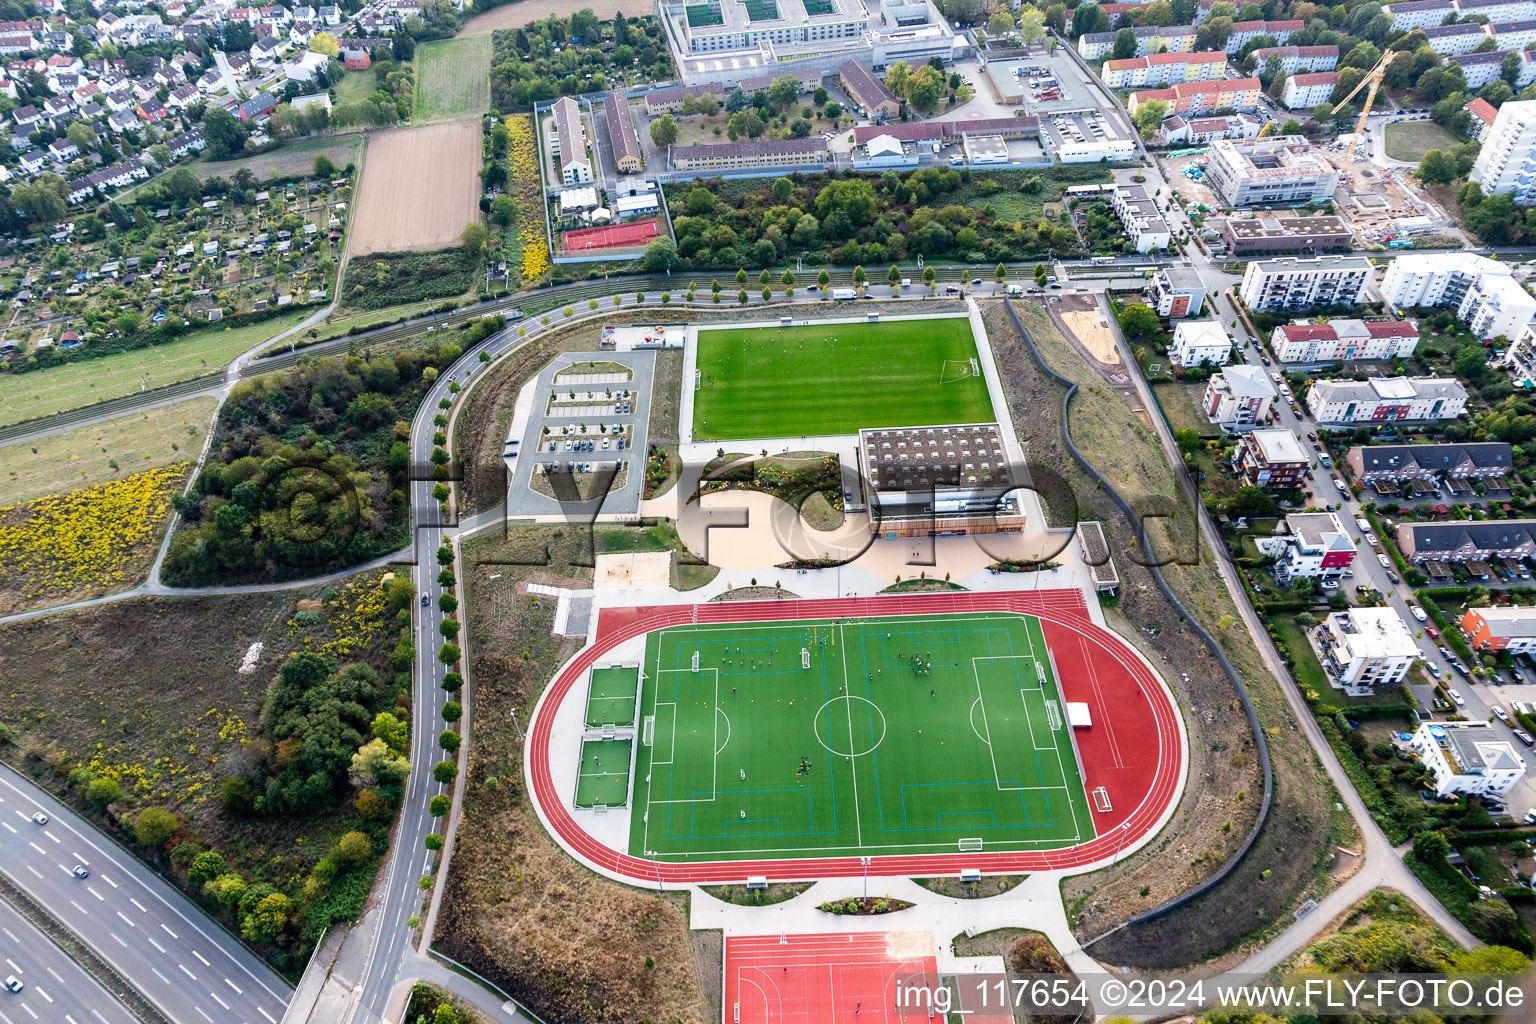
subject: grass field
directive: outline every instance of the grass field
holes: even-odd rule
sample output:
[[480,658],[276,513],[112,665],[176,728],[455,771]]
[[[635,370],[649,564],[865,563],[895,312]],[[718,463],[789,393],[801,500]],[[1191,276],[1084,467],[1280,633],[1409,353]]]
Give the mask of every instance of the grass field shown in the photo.
[[208,429],[215,403],[214,398],[204,397],[171,404],[22,442],[0,447],[0,478],[6,502],[19,504],[42,496],[85,487],[178,462],[195,459]]
[[593,728],[605,725],[630,725],[634,720],[638,686],[638,669],[631,667],[614,666],[592,669],[587,706],[586,723],[588,727]]
[[1431,121],[1400,122],[1385,126],[1384,146],[1387,156],[1396,160],[1417,162],[1431,149],[1449,150],[1457,144],[1458,140],[1443,128]]
[[995,418],[984,379],[978,374],[977,347],[967,317],[868,323],[822,323],[788,328],[700,329],[697,364],[702,373],[702,388],[695,393],[693,435],[696,440],[713,440],[851,434],[862,428],[989,422]]
[[454,120],[481,115],[489,109],[490,99],[489,75],[492,52],[491,35],[482,34],[424,43],[416,51],[417,66],[415,119],[417,123]]
[[1039,621],[1031,616],[994,614],[879,619],[859,622],[787,622],[680,627],[651,634],[647,643],[630,851],[667,860],[823,855],[936,853],[966,849],[1037,850],[1075,845],[1095,835],[1071,737]]
[[[204,180],[216,176],[228,179],[243,167],[260,179],[283,175],[307,175],[313,172],[315,157],[323,153],[339,168],[358,161],[364,140],[362,134],[311,139],[293,143],[259,155],[223,161],[201,160],[189,165]],[[349,73],[346,80],[353,78]]]
[[336,85],[336,103],[367,99],[378,87],[378,73],[376,69],[369,68],[357,71],[348,71]]
[[310,311],[300,310],[288,315],[233,329],[211,328],[165,344],[93,359],[86,359],[43,370],[0,376],[0,425],[14,423],[96,403],[218,371],[238,354],[299,323]]

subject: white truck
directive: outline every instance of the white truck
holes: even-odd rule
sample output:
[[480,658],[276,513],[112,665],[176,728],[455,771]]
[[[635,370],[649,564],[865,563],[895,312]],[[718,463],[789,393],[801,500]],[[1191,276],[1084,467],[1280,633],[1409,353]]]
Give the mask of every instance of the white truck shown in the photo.
[[835,301],[847,301],[856,299],[857,295],[856,291],[852,288],[833,288],[831,291],[831,298]]

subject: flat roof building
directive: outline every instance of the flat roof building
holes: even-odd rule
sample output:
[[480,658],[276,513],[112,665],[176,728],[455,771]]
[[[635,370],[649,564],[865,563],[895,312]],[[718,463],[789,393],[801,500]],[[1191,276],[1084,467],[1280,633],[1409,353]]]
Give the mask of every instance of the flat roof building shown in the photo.
[[1244,140],[1219,140],[1211,143],[1206,173],[1208,184],[1226,204],[1234,208],[1255,205],[1290,205],[1331,200],[1340,183],[1340,174],[1311,143],[1301,136],[1280,136],[1266,139]]
[[1441,797],[1459,795],[1485,797],[1503,797],[1525,776],[1526,764],[1510,741],[1488,724],[1480,722],[1422,722],[1409,743],[1429,772],[1434,792]]
[[776,167],[815,166],[826,162],[828,150],[825,138],[816,137],[797,139],[761,139],[730,143],[711,143],[677,147],[672,149],[672,164],[676,170],[722,170]]
[[1317,257],[1280,257],[1251,261],[1247,264],[1239,293],[1244,302],[1254,311],[1299,310],[1317,307],[1362,305],[1365,300],[1367,287],[1374,277],[1374,267],[1367,258],[1354,256],[1321,256]]
[[1400,614],[1390,607],[1357,608],[1330,613],[1315,633],[1316,643],[1325,672],[1334,686],[1350,691],[1358,692],[1403,682],[1420,653],[1411,633]]
[[1336,251],[1349,249],[1353,242],[1353,234],[1343,219],[1330,214],[1310,217],[1262,217],[1250,219],[1229,218],[1224,224],[1222,235],[1231,255],[1241,256],[1263,253]]
[[1023,531],[1026,518],[1013,491],[1015,483],[1000,429],[996,423],[945,426],[865,429],[859,432],[858,460],[869,490],[870,532],[886,538]]

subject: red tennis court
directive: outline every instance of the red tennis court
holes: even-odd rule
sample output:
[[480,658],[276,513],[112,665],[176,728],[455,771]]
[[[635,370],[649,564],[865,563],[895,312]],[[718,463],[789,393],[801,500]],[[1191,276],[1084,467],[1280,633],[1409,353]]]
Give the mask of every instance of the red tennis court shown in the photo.
[[562,247],[565,252],[641,246],[660,235],[657,219],[642,221],[566,231],[562,233]]
[[936,974],[937,966],[929,932],[929,949],[903,948],[911,941],[886,932],[807,935],[726,937],[724,1024],[893,1024],[906,1016],[897,1014],[895,983],[898,976],[921,973]]

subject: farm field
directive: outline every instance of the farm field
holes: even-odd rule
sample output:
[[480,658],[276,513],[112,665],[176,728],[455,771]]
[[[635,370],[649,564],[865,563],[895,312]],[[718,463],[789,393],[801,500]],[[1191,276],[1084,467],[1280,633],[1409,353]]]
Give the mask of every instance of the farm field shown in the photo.
[[450,123],[385,131],[372,136],[354,209],[350,252],[354,256],[377,252],[435,249],[457,244],[465,226],[478,218],[478,173],[481,163],[481,124],[473,119]]
[[987,422],[995,419],[985,382],[979,374],[977,345],[966,317],[867,323],[816,323],[788,328],[700,329],[697,361],[703,386],[694,395],[693,438],[700,440],[746,439],[803,435],[853,434],[862,428]]
[[148,390],[218,371],[237,355],[299,323],[310,311],[303,310],[236,329],[211,328],[169,343],[20,374],[0,375],[0,426],[41,417],[127,395],[143,389]]
[[492,47],[490,35],[482,34],[424,43],[416,51],[417,70],[415,116],[418,124],[480,116],[490,108],[490,68]]
[[630,852],[669,861],[820,855],[933,853],[985,847],[988,851],[1053,849],[1085,842],[1096,836],[1069,728],[1039,618],[1012,614],[971,615],[700,625],[661,630],[647,639]]
[[313,173],[315,157],[323,153],[339,168],[359,160],[365,137],[361,134],[312,139],[290,144],[270,152],[254,156],[222,161],[200,160],[188,165],[204,180],[216,176],[228,179],[243,167],[260,179],[276,176],[302,174],[307,175]]
[[1384,129],[1384,145],[1387,156],[1396,160],[1417,162],[1431,149],[1449,150],[1459,141],[1435,122],[1427,121],[1400,122],[1387,125]]
[[577,9],[591,9],[599,20],[608,20],[621,11],[628,17],[644,16],[654,12],[653,6],[636,0],[596,0],[581,3],[576,7],[564,0],[525,0],[498,7],[472,18],[459,30],[458,38],[506,29],[514,29],[551,16],[566,18]]
[[0,479],[7,503],[22,503],[38,497],[121,478],[128,475],[196,458],[206,435],[216,401],[209,396],[170,404],[26,441],[0,447]]

